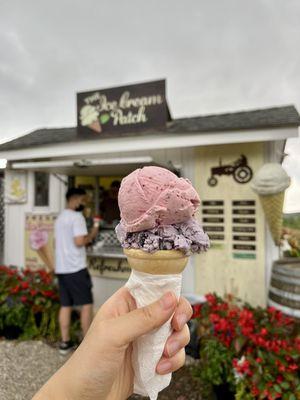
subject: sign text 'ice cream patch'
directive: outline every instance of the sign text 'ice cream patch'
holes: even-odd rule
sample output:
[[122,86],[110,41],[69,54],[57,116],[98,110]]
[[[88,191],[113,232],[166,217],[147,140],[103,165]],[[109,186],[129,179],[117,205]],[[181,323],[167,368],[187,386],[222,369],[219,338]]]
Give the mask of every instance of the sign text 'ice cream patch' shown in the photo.
[[165,128],[167,119],[167,107],[165,93],[165,80],[158,81],[100,90],[77,93],[77,118],[78,134],[81,136],[92,135],[96,135],[100,137],[104,133],[115,133],[143,131],[152,128],[157,128],[161,129]]

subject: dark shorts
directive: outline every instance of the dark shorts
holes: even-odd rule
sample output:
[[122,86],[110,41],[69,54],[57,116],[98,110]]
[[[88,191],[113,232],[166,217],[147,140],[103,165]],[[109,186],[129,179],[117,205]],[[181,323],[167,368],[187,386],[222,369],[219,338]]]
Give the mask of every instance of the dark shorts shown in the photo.
[[87,269],[83,269],[77,272],[65,274],[57,274],[59,286],[59,290],[60,302],[62,306],[77,306],[89,304],[93,304],[92,285],[91,278],[89,273]]

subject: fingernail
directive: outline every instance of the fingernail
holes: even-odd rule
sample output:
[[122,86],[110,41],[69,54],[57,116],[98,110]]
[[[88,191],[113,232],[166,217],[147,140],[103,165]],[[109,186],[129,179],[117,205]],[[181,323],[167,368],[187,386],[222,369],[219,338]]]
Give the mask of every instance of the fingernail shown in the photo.
[[168,292],[161,298],[161,304],[164,309],[167,310],[174,306],[174,295],[173,297],[172,293]]
[[174,341],[174,342],[169,343],[167,347],[168,354],[170,357],[174,355],[176,353],[177,353],[180,348],[180,344],[178,342]]
[[179,316],[178,314],[177,320],[179,328],[180,329],[182,329],[186,323],[187,322],[187,318],[185,314],[180,314]]
[[171,371],[171,364],[170,362],[166,360],[167,361],[163,361],[158,364],[157,368],[157,372],[161,374],[164,374]]

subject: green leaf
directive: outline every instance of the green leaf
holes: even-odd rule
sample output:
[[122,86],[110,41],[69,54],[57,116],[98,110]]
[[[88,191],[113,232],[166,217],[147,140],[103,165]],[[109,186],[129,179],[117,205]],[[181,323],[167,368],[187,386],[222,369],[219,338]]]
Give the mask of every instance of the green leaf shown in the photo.
[[275,391],[278,393],[282,393],[282,391],[279,385],[275,384],[274,387]]
[[290,394],[289,399],[290,400],[296,400],[296,396],[294,394]]
[[289,383],[285,382],[283,382],[280,384],[283,389],[289,389],[290,387]]
[[110,115],[107,113],[100,115],[100,120],[101,124],[104,124],[108,122],[110,118]]

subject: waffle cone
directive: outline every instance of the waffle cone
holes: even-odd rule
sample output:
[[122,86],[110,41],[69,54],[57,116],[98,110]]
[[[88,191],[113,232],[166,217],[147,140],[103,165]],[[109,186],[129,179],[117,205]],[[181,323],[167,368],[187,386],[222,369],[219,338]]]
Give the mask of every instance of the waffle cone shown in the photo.
[[281,237],[282,231],[283,215],[284,191],[276,194],[270,195],[259,195],[260,199],[265,215],[272,237],[276,245],[279,245]]
[[188,261],[188,257],[180,251],[176,250],[160,250],[153,253],[148,253],[141,250],[135,249],[124,249],[124,253],[127,257],[128,262],[130,267],[135,270],[141,272],[157,275],[180,274],[184,269]]

